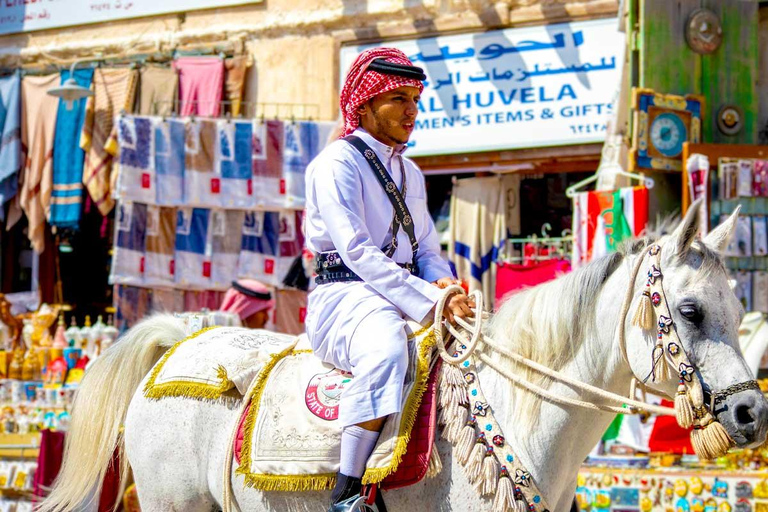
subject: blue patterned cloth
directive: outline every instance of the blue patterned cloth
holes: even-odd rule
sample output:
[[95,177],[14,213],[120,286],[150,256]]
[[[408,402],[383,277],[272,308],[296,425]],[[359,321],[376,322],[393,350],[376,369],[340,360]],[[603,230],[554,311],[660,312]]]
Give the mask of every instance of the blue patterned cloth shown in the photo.
[[10,76],[0,78],[0,220],[3,220],[4,212],[3,205],[15,196],[18,190],[18,175],[21,165],[21,152],[20,129],[21,114],[20,110],[21,104],[20,86],[21,82],[20,75],[18,72]]
[[[63,101],[59,103],[54,141],[53,164],[53,188],[49,223],[59,228],[70,228],[74,229],[78,227],[81,213],[82,193],[82,178],[85,152],[78,146],[85,116],[86,98],[73,102],[72,108],[68,109]],[[77,69],[74,75],[75,81],[81,86],[90,88],[93,78],[93,69]],[[62,85],[70,76],[70,70],[65,70],[60,73]]]

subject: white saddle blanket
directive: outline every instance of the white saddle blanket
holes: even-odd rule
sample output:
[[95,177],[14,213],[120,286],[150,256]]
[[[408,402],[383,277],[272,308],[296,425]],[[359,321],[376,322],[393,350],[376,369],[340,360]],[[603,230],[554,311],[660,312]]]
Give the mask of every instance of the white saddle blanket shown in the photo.
[[[226,327],[217,327],[202,330],[179,342],[166,353],[153,369],[144,389],[146,398],[182,397],[212,400],[227,398],[241,399],[250,387],[250,406],[243,423],[243,442],[237,474],[245,477],[245,484],[263,490],[300,490],[323,489],[332,485],[339,465],[341,428],[337,420],[340,397],[351,375],[324,363],[313,354],[305,337],[294,337],[265,331]],[[404,455],[428,379],[435,340],[432,330],[413,322],[409,324],[409,367],[406,377],[402,412],[389,418],[372,455],[369,459],[364,482],[379,482],[396,471]]]

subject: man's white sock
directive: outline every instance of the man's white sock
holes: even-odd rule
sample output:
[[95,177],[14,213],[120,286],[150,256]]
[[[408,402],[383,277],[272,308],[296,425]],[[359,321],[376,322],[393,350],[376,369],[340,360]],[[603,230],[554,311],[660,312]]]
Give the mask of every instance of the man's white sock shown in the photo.
[[364,429],[356,425],[343,428],[341,439],[340,473],[350,477],[361,478],[364,472],[368,458],[374,449],[380,433]]

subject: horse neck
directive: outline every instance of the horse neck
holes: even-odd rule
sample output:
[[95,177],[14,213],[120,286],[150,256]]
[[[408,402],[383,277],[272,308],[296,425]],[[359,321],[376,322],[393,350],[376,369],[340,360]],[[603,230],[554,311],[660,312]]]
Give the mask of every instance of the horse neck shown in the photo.
[[[573,407],[563,407],[543,400],[537,419],[537,427],[532,431],[515,421],[516,412],[510,406],[512,399],[512,383],[487,367],[479,370],[478,377],[497,415],[508,442],[532,476],[553,512],[568,511],[573,499],[578,469],[589,453],[597,444],[613,418],[614,414]],[[572,360],[560,371],[570,377],[615,393],[628,394],[631,371],[623,360],[615,335],[621,309],[629,278],[626,260],[611,276],[603,287],[594,309],[597,332],[589,332]],[[594,399],[556,381],[548,388],[557,395],[589,401]]]

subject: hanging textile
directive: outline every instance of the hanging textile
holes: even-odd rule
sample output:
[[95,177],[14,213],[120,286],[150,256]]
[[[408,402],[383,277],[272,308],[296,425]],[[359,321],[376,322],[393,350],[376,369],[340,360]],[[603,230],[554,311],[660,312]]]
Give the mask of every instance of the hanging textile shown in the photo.
[[186,145],[184,179],[184,196],[186,204],[191,206],[210,207],[219,205],[221,193],[221,180],[214,171],[216,136],[216,121],[210,120],[197,120],[186,123]]
[[290,206],[303,205],[305,201],[305,174],[307,166],[324,147],[329,135],[336,123],[329,122],[319,123],[311,122],[294,122],[285,123],[283,157],[283,179],[285,180],[286,204]]
[[152,301],[152,312],[183,313],[185,310],[184,291],[175,289],[166,289],[158,288],[153,290]]
[[126,330],[145,317],[151,311],[153,291],[150,289],[128,285],[116,284],[113,292],[115,311],[116,309],[116,321],[115,326],[122,332]]
[[18,203],[28,220],[28,236],[35,251],[41,253],[44,248],[46,218],[49,213],[53,182],[52,167],[54,136],[59,99],[48,94],[48,90],[59,85],[61,75],[53,74],[44,76],[26,76],[22,81],[22,148],[25,148],[25,158],[23,175],[20,181],[19,199]]
[[604,192],[594,191],[578,193],[574,196],[573,217],[573,228],[574,238],[572,264],[573,268],[579,268],[594,259],[605,255],[615,250],[618,244],[625,239],[641,235],[648,222],[648,190],[644,186]]
[[211,285],[211,253],[208,241],[210,210],[199,208],[178,208],[177,213],[177,223],[175,245],[175,264],[176,282],[184,286],[206,289]]
[[21,135],[21,74],[17,72],[12,75],[0,78],[0,220],[4,220],[4,204],[16,196],[18,189],[19,175],[22,164]]
[[242,109],[242,101],[247,72],[249,65],[249,59],[247,56],[239,55],[234,57],[225,59],[226,77],[225,83],[226,95],[226,99],[229,103],[229,111],[233,117],[240,117]]
[[85,117],[79,146],[86,152],[83,175],[83,183],[93,201],[103,215],[107,215],[115,205],[111,196],[112,188],[116,182],[117,172],[113,172],[113,158],[117,153],[118,146],[114,120],[115,116],[122,112],[131,112],[135,97],[138,71],[129,69],[108,69],[98,68],[94,71],[93,80],[94,95],[87,99]]
[[495,307],[498,308],[505,299],[515,291],[534,286],[550,281],[566,273],[570,272],[571,268],[570,262],[562,259],[552,259],[545,261],[523,265],[503,263],[498,266],[497,272],[495,294]]
[[147,212],[146,243],[144,270],[144,284],[148,286],[172,286],[175,280],[175,267],[174,256],[176,232],[176,208],[151,205],[147,205]]
[[255,279],[267,285],[274,286],[279,285],[277,262],[279,254],[279,238],[280,214],[275,212],[249,211],[245,213],[242,231],[241,253],[238,265],[238,277]]
[[479,289],[485,297],[495,297],[496,272],[498,255],[507,237],[507,201],[503,177],[462,179],[454,185],[451,200],[450,233],[448,257],[459,279],[468,283],[470,292]]
[[220,206],[231,208],[249,208],[253,206],[252,153],[252,121],[243,121],[219,120],[217,124],[217,130],[215,160],[216,171],[221,182]]
[[115,239],[110,276],[110,283],[119,284],[139,285],[143,283],[147,228],[147,205],[142,203],[136,203],[128,201],[120,201],[115,216]]
[[279,214],[279,244],[280,256],[278,262],[277,277],[279,284],[283,282],[295,261],[302,255],[302,251],[304,247],[304,236],[301,228],[303,216],[303,211],[282,210]]
[[274,327],[277,332],[293,335],[298,335],[305,332],[305,320],[307,308],[308,296],[308,292],[297,290],[276,290],[276,302],[274,312]]
[[164,120],[160,118],[153,118],[154,128],[154,133],[156,196],[159,204],[180,206],[184,204],[185,139],[186,135],[185,122],[177,120]]
[[219,117],[224,83],[224,60],[217,57],[183,57],[175,60],[172,65],[178,73],[179,87],[180,115],[185,116],[196,115],[208,117]]
[[273,120],[264,122],[254,120],[253,127],[253,188],[255,204],[260,207],[267,208],[281,208],[285,206],[286,184],[283,178],[283,151],[284,129],[282,121]]
[[120,116],[118,120],[118,137],[120,148],[119,156],[120,168],[120,174],[117,187],[119,197],[124,200],[153,204],[157,202],[155,171],[155,158],[152,157],[154,152],[153,122],[149,117],[127,116]]
[[[79,225],[82,204],[83,172],[85,153],[79,146],[79,138],[83,128],[87,99],[76,100],[68,109],[65,102],[60,102],[57,115],[53,159],[53,185],[49,223],[58,228],[65,228],[76,229]],[[77,69],[74,74],[74,78],[78,85],[87,88],[91,88],[94,70],[89,69]],[[70,78],[70,70],[62,70],[61,75],[61,85]]]
[[173,114],[178,92],[178,76],[175,69],[153,65],[144,65],[139,69],[137,95],[134,107],[134,112],[141,115],[147,115],[168,116]]
[[242,230],[245,214],[243,210],[213,210],[211,224],[212,251],[212,264],[211,287],[219,289],[228,289],[233,281],[237,279],[239,258],[242,240]]

